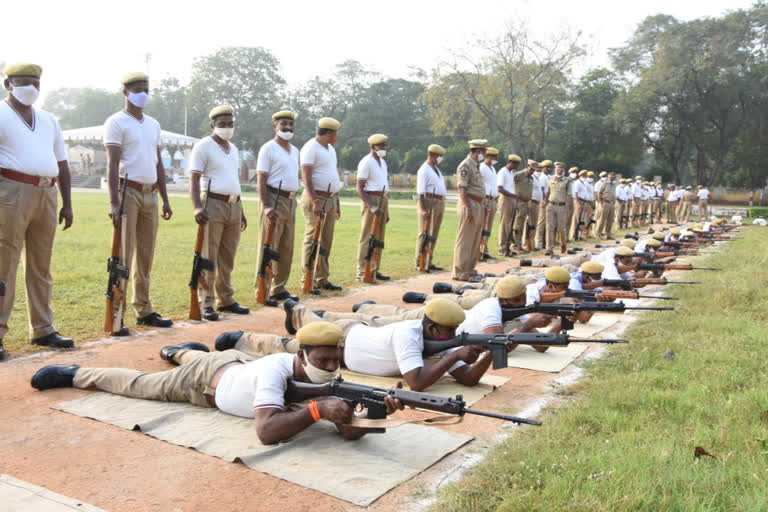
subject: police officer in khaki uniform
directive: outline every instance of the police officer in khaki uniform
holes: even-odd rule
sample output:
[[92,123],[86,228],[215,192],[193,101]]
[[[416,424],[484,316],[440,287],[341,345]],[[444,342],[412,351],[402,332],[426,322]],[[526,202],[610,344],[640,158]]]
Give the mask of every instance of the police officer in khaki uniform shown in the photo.
[[52,278],[50,272],[50,263],[57,222],[57,195],[55,186],[58,180],[63,205],[58,215],[58,223],[64,223],[65,230],[71,226],[73,217],[70,195],[70,175],[67,159],[67,152],[58,122],[49,112],[31,107],[39,97],[41,66],[29,63],[17,63],[6,66],[4,85],[9,94],[5,101],[0,102],[0,227],[0,334],[0,361],[5,357],[2,339],[8,331],[8,322],[14,303],[17,268],[23,251],[31,343],[60,348],[71,348],[74,344],[72,339],[60,337],[53,325],[53,314],[51,308]]
[[513,231],[514,227],[514,219],[517,207],[517,197],[514,179],[514,174],[518,169],[521,160],[519,156],[514,154],[509,154],[506,166],[500,169],[497,175],[497,181],[498,191],[501,197],[499,203],[500,218],[499,229],[499,254],[502,256],[509,256],[513,255],[510,246],[514,237]]
[[603,183],[596,194],[596,201],[601,207],[601,214],[597,226],[597,235],[599,239],[605,237],[609,240],[613,239],[611,231],[615,214],[614,210],[616,199],[616,191],[615,172],[609,172],[607,176],[607,180]]
[[[370,147],[370,152],[360,160],[358,167],[356,188],[361,201],[361,228],[358,247],[357,262],[357,281],[363,281],[366,260],[374,217],[379,216],[379,221],[374,235],[374,239],[384,242],[386,224],[389,220],[388,211],[388,168],[385,160],[388,137],[383,134],[372,134],[367,141]],[[370,263],[371,274],[373,281],[380,280],[385,281],[391,278],[380,273],[379,269],[381,262],[382,248],[374,248],[374,254],[378,256],[378,260],[372,255]]]
[[[533,174],[538,167],[539,163],[533,160],[528,160],[528,164],[526,168],[514,174],[514,179],[517,195],[517,209],[514,222],[515,248],[518,252],[524,253],[532,250],[530,237],[532,239],[535,229],[535,215],[532,211],[537,211],[538,205],[530,203],[534,185],[534,181]],[[524,235],[526,239],[524,249],[523,242]]]
[[[486,153],[486,158],[479,166],[485,182],[486,193],[485,198],[485,206],[486,211],[484,214],[487,218],[483,229],[488,233],[489,238],[492,231],[494,220],[497,210],[497,196],[498,198],[497,174],[495,166],[498,162],[499,149],[493,147],[488,147]],[[489,253],[487,244],[483,253],[479,256],[485,261],[492,258]]]
[[482,233],[483,213],[483,202],[485,198],[485,183],[479,169],[479,163],[484,160],[488,142],[482,138],[469,141],[470,153],[459,165],[457,171],[459,198],[457,209],[459,224],[455,245],[452,276],[453,280],[467,281],[476,274],[475,267],[477,262]]
[[[575,185],[578,180],[578,167],[572,167],[568,170],[568,174],[566,177],[571,183],[571,194],[573,194],[573,189]],[[567,226],[569,226],[568,230],[570,235],[570,226],[572,225],[572,221],[574,213],[574,206],[572,203],[572,207],[569,208],[567,214]]]
[[425,235],[425,224],[428,217],[430,217],[430,227],[433,240],[431,247],[431,257],[427,259],[429,264],[427,270],[432,271],[443,271],[442,267],[436,266],[433,262],[434,254],[445,209],[445,197],[447,192],[444,179],[438,166],[442,160],[446,150],[438,144],[430,144],[427,149],[427,158],[417,172],[417,189],[418,199],[417,204],[418,226],[418,234],[415,255],[415,269],[419,268],[420,258]]
[[548,181],[548,189],[544,202],[547,202],[546,211],[547,218],[546,223],[547,234],[546,235],[546,255],[553,255],[554,241],[557,233],[561,246],[561,253],[565,253],[567,250],[566,242],[567,238],[567,218],[566,213],[570,199],[570,181],[564,176],[565,172],[565,165],[555,166],[555,176]]

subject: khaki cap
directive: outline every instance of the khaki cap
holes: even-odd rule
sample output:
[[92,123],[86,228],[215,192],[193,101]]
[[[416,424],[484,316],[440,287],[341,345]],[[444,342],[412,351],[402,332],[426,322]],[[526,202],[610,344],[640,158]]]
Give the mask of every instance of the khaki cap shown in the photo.
[[511,154],[509,155],[508,156],[508,161],[519,162],[517,163],[521,162],[521,158],[517,155],[515,154]]
[[545,272],[545,279],[550,282],[557,284],[567,284],[570,280],[570,275],[566,269],[558,266],[559,267],[549,267]]
[[121,85],[126,85],[137,82],[142,81],[149,81],[149,77],[146,73],[140,72],[130,72],[123,76],[121,80]]
[[456,327],[464,321],[465,317],[465,311],[455,302],[441,298],[436,298],[428,302],[425,307],[424,312],[427,317],[434,322],[440,325],[448,327]]
[[488,147],[486,153],[486,155],[492,156],[496,156],[499,155],[499,151],[497,148],[493,147]]
[[333,131],[339,130],[340,126],[340,122],[333,118],[329,117],[323,117],[318,120],[318,127],[324,129],[335,130]]
[[437,144],[432,144],[427,147],[428,152],[436,154],[441,156],[445,154],[446,151],[445,148]]
[[590,274],[601,274],[604,269],[604,265],[596,261],[589,260],[583,263],[579,268],[584,272]]
[[634,249],[638,242],[636,240],[632,239],[624,239],[620,241],[620,246],[627,247],[631,249]]
[[217,117],[223,115],[232,115],[233,111],[232,107],[228,105],[220,105],[213,108],[209,113],[209,118],[213,120]]
[[485,148],[487,148],[488,144],[488,141],[484,139],[475,139],[468,141],[468,142],[470,149]]
[[539,164],[543,167],[548,167],[552,166],[552,161],[550,160],[544,160]]
[[652,238],[656,240],[664,240],[666,236],[665,235],[663,232],[656,231],[658,232],[653,233]]
[[297,115],[293,112],[289,110],[282,110],[278,112],[277,112],[272,115],[272,120],[275,121],[281,119],[290,119],[295,120],[296,116]]
[[387,143],[388,139],[386,135],[378,133],[379,134],[374,134],[369,137],[368,137],[367,141],[369,145],[375,145]]
[[634,250],[631,248],[624,246],[620,246],[615,249],[615,255],[619,257],[635,256],[634,255]]
[[9,64],[5,67],[3,72],[7,77],[22,76],[26,76],[40,78],[42,71],[41,66],[30,63],[18,62],[20,63],[13,63]]
[[496,288],[496,294],[498,298],[507,299],[515,298],[525,294],[526,292],[526,287],[522,280],[517,276],[506,276],[497,283]]
[[659,239],[653,238],[646,242],[646,246],[655,247],[653,248],[661,247],[662,245],[661,241]]
[[337,346],[344,337],[343,332],[340,327],[330,322],[324,321],[316,321],[308,324],[299,329],[296,335],[296,339],[301,345],[316,346]]

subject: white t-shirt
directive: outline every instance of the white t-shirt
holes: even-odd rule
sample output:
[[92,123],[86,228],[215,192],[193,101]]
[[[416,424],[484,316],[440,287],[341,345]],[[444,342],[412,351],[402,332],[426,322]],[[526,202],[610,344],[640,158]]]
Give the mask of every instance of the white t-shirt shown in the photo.
[[647,252],[646,251],[648,240],[648,239],[644,239],[638,242],[633,250],[637,253]]
[[546,278],[540,278],[535,282],[526,286],[526,305],[531,305],[535,302],[540,302],[541,298],[540,293],[546,285]]
[[485,187],[485,195],[489,195],[495,197],[499,195],[495,169],[483,162],[478,166],[482,175]]
[[542,179],[546,178],[545,174],[539,171],[535,171],[532,176],[532,181],[533,183],[531,196],[531,200],[537,201],[541,201],[543,198]]
[[490,297],[481,301],[472,308],[466,312],[465,320],[457,327],[456,331],[457,335],[465,332],[469,334],[482,334],[484,329],[496,326],[503,326],[501,306],[497,297]]
[[570,279],[568,289],[577,290],[583,290],[582,277],[583,279],[582,270],[577,271],[570,274]]
[[225,371],[220,380],[216,389],[215,399],[217,408],[226,413],[242,417],[253,418],[255,410],[269,408],[284,409],[284,397],[288,379],[293,377],[293,365],[296,355],[287,353],[280,353],[266,356],[256,360],[240,365],[235,365]]
[[677,189],[669,193],[668,200],[670,202],[676,202],[680,200],[682,194],[680,193],[683,191]]
[[364,191],[382,191],[382,189],[386,192],[388,189],[388,170],[386,162],[384,158],[379,158],[378,163],[373,155],[369,153],[361,159],[358,165],[357,178],[362,180],[366,180]]
[[756,219],[754,219],[752,224],[755,225],[759,225],[764,226],[768,225],[768,221],[765,219],[761,217]]
[[433,168],[425,161],[421,166],[417,172],[417,194],[422,195],[427,193],[444,196],[446,195],[446,188],[444,180],[439,168]]
[[513,171],[511,171],[505,166],[498,171],[497,177],[497,187],[501,187],[507,192],[512,194],[516,194],[516,189],[514,179]]
[[[299,186],[299,150],[294,146],[289,143],[289,151],[286,151],[279,143],[274,140],[270,140],[261,146],[258,154],[257,163],[257,173],[268,173],[267,185],[276,189],[280,187],[282,191],[293,192],[297,191]],[[322,190],[327,190],[327,186]]]
[[319,190],[323,192],[327,192],[329,183],[331,194],[338,192],[341,187],[337,167],[337,159],[335,150],[332,144],[329,144],[327,148],[318,142],[315,138],[311,138],[302,148],[300,154],[300,165],[313,165],[312,180],[311,186],[315,190]]
[[[348,332],[345,339],[344,356],[344,361],[347,368],[358,373],[381,376],[398,376],[424,366],[423,353],[424,346],[422,320],[407,320],[380,327],[372,327],[361,324],[353,326]],[[461,361],[450,368],[448,374],[465,363]]]
[[589,183],[584,178],[580,178],[575,182],[575,186],[573,188],[573,196],[578,198],[584,201],[590,201],[593,196],[591,188]]
[[107,119],[104,126],[104,145],[121,146],[121,155],[119,173],[120,177],[128,176],[129,180],[151,185],[157,183],[157,157],[158,149],[161,145],[161,127],[155,119],[145,114],[140,121],[125,111],[121,111],[114,114]]
[[[235,195],[240,195],[241,191],[238,170],[239,163],[238,150],[233,144],[229,143],[229,153],[225,153],[221,146],[209,135],[194,144],[190,157],[189,169],[191,173],[201,173],[211,182],[210,191],[218,194]],[[204,189],[208,189],[206,184]]]
[[709,189],[704,188],[706,189],[702,189],[697,192],[698,197],[703,200],[708,200],[710,193]]
[[33,115],[32,126],[28,126],[7,100],[0,102],[0,167],[31,175],[42,177],[55,177],[59,175],[58,162],[67,160],[67,151],[58,122],[51,114],[45,111],[33,108]]
[[642,186],[638,182],[634,182],[631,186],[631,196],[636,199],[641,199],[642,195]]

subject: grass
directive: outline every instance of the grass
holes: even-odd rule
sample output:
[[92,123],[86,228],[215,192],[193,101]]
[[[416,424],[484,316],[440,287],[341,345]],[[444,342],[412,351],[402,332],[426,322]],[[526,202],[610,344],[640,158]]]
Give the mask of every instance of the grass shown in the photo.
[[[501,511],[524,510],[612,511],[617,510],[678,511],[768,510],[768,352],[766,348],[768,317],[768,257],[765,253],[766,235],[765,228],[744,228],[740,240],[727,244],[722,252],[700,260],[701,265],[725,268],[722,272],[692,272],[685,276],[705,283],[698,286],[676,286],[667,294],[681,297],[675,312],[646,314],[625,333],[632,344],[611,351],[609,356],[591,365],[589,376],[573,387],[574,394],[567,404],[545,414],[543,427],[512,436],[494,448],[493,453],[458,482],[441,491],[434,511]],[[717,457],[694,458],[694,447],[701,446]],[[668,350],[675,351],[672,359],[661,356]]]

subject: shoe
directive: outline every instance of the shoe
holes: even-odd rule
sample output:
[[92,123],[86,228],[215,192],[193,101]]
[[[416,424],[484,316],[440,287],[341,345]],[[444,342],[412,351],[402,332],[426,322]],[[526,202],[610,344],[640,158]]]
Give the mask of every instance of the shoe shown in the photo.
[[283,307],[286,316],[285,321],[285,327],[287,332],[292,335],[295,335],[297,331],[292,322],[292,310],[299,304],[291,299],[286,299],[283,303]]
[[496,273],[490,272],[486,272],[481,275],[484,277],[488,278],[501,277],[505,277],[503,276],[505,275]]
[[1,360],[5,359],[6,355],[6,353],[3,346],[2,340],[0,338],[0,360]]
[[209,306],[210,307],[205,307],[202,313],[202,315],[205,320],[212,321],[217,321],[219,318],[219,314],[213,310],[213,307]]
[[313,313],[321,318],[323,318],[325,311],[326,310],[313,310]]
[[385,275],[381,274],[378,272],[376,272],[375,276],[377,280],[384,281],[388,281],[391,279],[390,276]]
[[273,295],[269,298],[278,301],[283,301],[289,298],[293,300],[298,302],[299,298],[296,296],[291,294],[287,291],[284,290],[283,292],[276,294]]
[[427,295],[422,293],[414,292],[407,292],[403,295],[402,300],[407,303],[423,303],[427,300]]
[[330,282],[326,282],[326,283],[322,285],[322,288],[326,290],[333,291],[341,291],[343,288],[341,286],[335,285]]
[[486,252],[485,254],[484,252],[483,259],[486,260],[496,260],[496,258],[491,255],[492,254]]
[[468,282],[475,283],[482,282],[482,281],[484,277],[481,275],[474,275],[468,279]]
[[606,238],[606,240],[615,240],[615,238],[613,236],[609,235]]
[[270,307],[278,307],[279,304],[278,301],[271,297],[267,299],[266,298],[264,305]]
[[505,258],[509,256],[508,252],[504,251],[500,251],[499,253],[499,257],[501,258]]
[[442,293],[451,293],[453,292],[452,285],[448,283],[436,282],[433,286],[433,293],[437,294]]
[[32,344],[43,346],[47,346],[57,348],[74,348],[74,340],[60,336],[58,332],[54,332],[48,335],[30,340]]
[[574,255],[578,253],[577,252],[576,249],[569,249],[565,252],[570,255]]
[[226,306],[220,306],[216,309],[219,311],[227,311],[236,314],[242,315],[249,314],[250,310],[246,307],[240,306],[236,301],[231,304]]
[[367,300],[353,305],[352,310],[352,312],[356,313],[359,309],[362,306],[368,304],[375,304],[375,301],[369,300]]
[[160,358],[177,366],[180,365],[172,357],[181,350],[193,350],[205,352],[209,352],[208,346],[195,342],[186,342],[188,343],[176,344],[167,346],[161,349],[160,354]]
[[545,256],[550,256],[554,253],[553,252],[552,250],[548,250],[544,252]]
[[157,312],[153,312],[148,315],[136,319],[137,325],[145,325],[159,327],[169,327],[173,324],[172,320],[167,318],[162,318]]
[[77,365],[50,365],[44,367],[37,371],[31,379],[31,386],[41,391],[53,388],[62,387],[72,387],[75,374],[80,367]]
[[128,328],[123,325],[121,325],[120,329],[117,331],[112,332],[112,336],[117,337],[125,337],[130,335],[130,332]]
[[467,277],[459,277],[458,276],[450,278],[455,281],[465,282],[469,282],[471,278]]
[[430,264],[428,268],[428,270],[433,271],[444,271],[444,268],[439,266],[433,265],[435,264]]
[[528,259],[521,259],[519,264],[521,267],[532,266],[532,260]]
[[477,289],[475,287],[468,285],[464,285],[466,286],[459,286],[461,287],[457,288],[456,293],[458,295],[463,295],[464,291]]
[[218,351],[222,351],[232,349],[234,348],[237,342],[242,336],[244,334],[243,331],[232,331],[228,332],[225,332],[221,334],[216,338],[215,343],[215,349]]
[[564,244],[562,245],[561,246],[561,254],[563,254],[567,252],[568,250],[566,245]]
[[314,287],[313,287],[310,293],[313,295],[321,295],[322,293],[318,288]]

